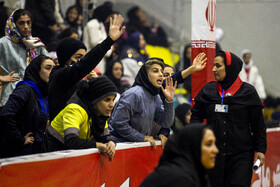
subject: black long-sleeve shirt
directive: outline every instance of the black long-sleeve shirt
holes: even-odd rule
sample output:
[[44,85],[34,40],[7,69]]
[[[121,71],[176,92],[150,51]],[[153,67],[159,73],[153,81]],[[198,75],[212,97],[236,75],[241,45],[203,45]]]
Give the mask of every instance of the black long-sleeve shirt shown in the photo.
[[104,40],[104,41],[93,48],[82,58],[78,62],[71,66],[67,67],[55,67],[52,71],[50,75],[49,85],[48,92],[49,101],[50,121],[52,121],[55,117],[66,105],[66,103],[74,93],[77,87],[77,83],[84,77],[93,69],[95,68],[114,42],[109,36]]

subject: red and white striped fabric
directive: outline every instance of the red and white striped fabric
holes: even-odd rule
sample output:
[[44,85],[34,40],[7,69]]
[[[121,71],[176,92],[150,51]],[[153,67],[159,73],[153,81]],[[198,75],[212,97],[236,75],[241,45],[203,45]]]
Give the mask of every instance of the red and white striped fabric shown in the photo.
[[215,42],[216,19],[216,0],[192,0],[192,37],[191,35],[192,42],[192,61],[198,54],[202,52],[206,53],[207,57],[207,65],[205,69],[199,72],[194,73],[192,76],[192,98],[194,98],[204,85],[209,82],[214,80],[214,76],[212,72],[213,65],[213,61],[215,56],[216,40]]

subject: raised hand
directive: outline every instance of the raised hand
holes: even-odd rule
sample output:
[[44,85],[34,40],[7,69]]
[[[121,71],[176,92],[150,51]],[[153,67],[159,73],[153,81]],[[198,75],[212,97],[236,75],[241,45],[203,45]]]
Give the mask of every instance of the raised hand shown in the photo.
[[114,15],[112,19],[112,17],[110,17],[110,22],[109,35],[111,39],[115,41],[123,34],[125,30],[125,26],[122,25],[124,20],[124,19],[119,13],[118,15]]
[[14,71],[10,72],[8,75],[4,76],[0,76],[0,82],[14,82],[19,80],[21,78],[18,76],[14,76],[12,75],[16,72]]
[[175,85],[173,87],[173,81],[171,77],[168,77],[166,80],[166,85],[164,90],[162,86],[161,87],[162,91],[164,94],[167,101],[172,102],[174,98],[175,92],[175,90],[177,86],[177,81],[175,81]]
[[194,72],[199,71],[205,68],[206,66],[206,59],[207,61],[206,54],[204,53],[199,53],[195,58],[193,61],[192,68],[193,66],[193,70]]

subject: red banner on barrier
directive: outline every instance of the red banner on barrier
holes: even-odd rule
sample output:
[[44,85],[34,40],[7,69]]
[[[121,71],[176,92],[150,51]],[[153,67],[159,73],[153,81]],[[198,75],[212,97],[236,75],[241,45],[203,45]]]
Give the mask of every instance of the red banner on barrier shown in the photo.
[[[162,150],[159,144],[156,149],[151,147],[149,143],[134,143],[130,144],[118,144],[116,153],[112,162],[109,162],[108,157],[99,154],[96,149],[73,150],[18,157],[0,160],[0,187],[21,186],[61,186],[69,186],[120,187],[135,187],[139,186],[145,177],[157,166]],[[276,129],[268,129],[267,138],[268,147],[266,155],[266,163],[261,169],[261,174],[253,174],[252,187],[270,187],[280,186],[280,151],[279,147],[280,133],[280,128]]]
[[[25,163],[5,164],[0,168],[0,186],[44,186],[48,187],[53,186],[94,186],[103,187],[108,186],[137,187],[148,174],[153,171],[154,167],[157,166],[159,158],[162,153],[162,149],[160,145],[155,149],[150,146],[139,147],[135,147],[135,144],[132,144],[132,148],[117,150],[112,162],[109,161],[107,157],[97,153],[75,156],[67,156],[63,158],[32,162],[32,155],[29,156],[29,161]],[[76,152],[80,150],[75,150]]]
[[278,129],[268,129],[267,132],[267,151],[265,157],[265,165],[261,167],[261,172],[258,174],[254,173],[253,175],[252,182],[252,187],[280,187],[280,150],[279,146],[280,134],[280,128],[276,128]]

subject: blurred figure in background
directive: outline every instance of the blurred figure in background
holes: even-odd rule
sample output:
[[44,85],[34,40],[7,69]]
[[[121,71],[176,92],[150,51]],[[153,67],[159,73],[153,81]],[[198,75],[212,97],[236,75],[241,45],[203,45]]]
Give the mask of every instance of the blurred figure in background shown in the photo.
[[[88,49],[90,49],[94,47],[106,38],[108,34],[105,28],[105,25],[109,23],[109,18],[118,13],[114,12],[113,11],[111,4],[109,4],[105,2],[105,3],[97,7],[94,11],[93,19],[92,19],[88,22],[84,28],[83,37],[83,41],[85,45]],[[111,56],[113,49],[113,45],[110,50],[108,50],[104,57],[97,66],[102,73],[103,75],[105,72],[107,63],[106,62],[106,58],[108,58]]]
[[[146,49],[146,42],[143,35],[139,32],[135,32],[130,35],[129,36],[124,47],[123,47],[122,51],[120,55],[121,62],[123,63],[124,71],[124,75],[123,79],[129,82],[130,86],[132,86],[134,82],[136,76],[141,66],[146,62],[149,57],[149,56]],[[144,54],[142,54],[140,50],[144,50]]]
[[120,60],[118,59],[116,60],[114,60],[108,63],[107,70],[106,69],[105,75],[113,82],[116,87],[119,94],[121,94],[129,88],[128,82],[122,81],[123,74],[124,70],[123,66]]
[[[184,49],[182,55],[183,55],[179,62],[178,61],[176,65],[175,66],[175,71],[177,72],[181,70],[182,69],[186,69],[191,66],[191,50],[192,52],[191,44],[187,44]],[[191,95],[191,76],[188,76],[184,81],[183,89],[184,87],[187,91],[187,95],[190,99]],[[181,64],[182,63],[184,64]]]
[[176,107],[175,111],[175,115],[174,130],[175,132],[187,125],[190,124],[191,117],[192,111],[191,113],[192,106],[190,104],[186,103],[182,104],[181,104]]
[[247,49],[244,49],[241,53],[241,54],[243,61],[243,67],[239,75],[242,81],[247,82],[254,86],[258,93],[260,98],[263,100],[266,98],[266,94],[264,84],[261,75],[260,75],[257,67],[253,64],[252,55],[251,51]]
[[29,0],[25,1],[25,9],[29,10],[33,16],[32,25],[32,35],[38,37],[46,44],[47,44],[55,39],[54,38],[58,31],[58,25],[57,25],[54,13],[55,11],[55,0],[46,0],[42,1],[32,0]]
[[144,36],[148,44],[158,46],[168,47],[167,36],[166,32],[156,23],[151,23],[151,22],[147,14],[138,6],[133,6],[135,7],[130,8],[127,13],[127,17],[129,18],[127,25],[128,29],[128,33],[130,34],[137,31],[142,33]]
[[65,24],[66,28],[73,28],[71,29],[76,30],[79,35],[78,39],[79,38],[80,39],[82,35],[81,23],[79,23],[80,15],[76,6],[74,5],[72,6],[71,6],[67,9],[65,19],[64,26]]

